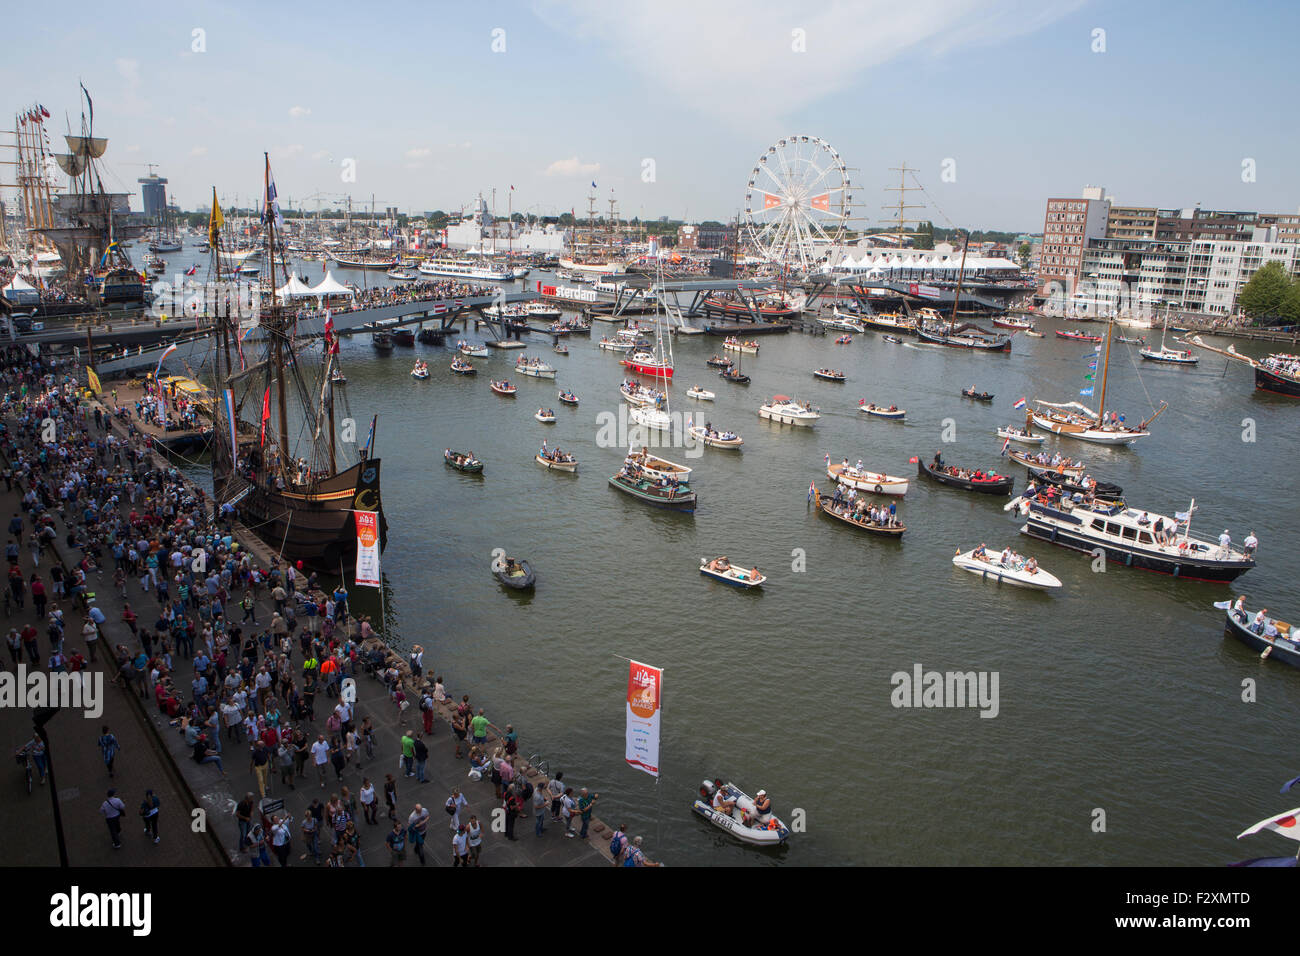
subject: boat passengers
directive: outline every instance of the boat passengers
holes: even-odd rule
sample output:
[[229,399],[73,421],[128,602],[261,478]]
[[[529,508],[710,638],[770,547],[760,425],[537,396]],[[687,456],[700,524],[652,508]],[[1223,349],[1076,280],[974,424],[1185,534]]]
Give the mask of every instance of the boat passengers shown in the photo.
[[1252,632],[1263,635],[1266,625],[1271,624],[1267,618],[1267,608],[1261,608],[1249,628]]
[[715,790],[712,799],[711,804],[713,808],[725,813],[730,814],[734,811],[737,802],[734,798],[730,800],[726,799],[730,792],[720,779],[715,779],[714,784]]

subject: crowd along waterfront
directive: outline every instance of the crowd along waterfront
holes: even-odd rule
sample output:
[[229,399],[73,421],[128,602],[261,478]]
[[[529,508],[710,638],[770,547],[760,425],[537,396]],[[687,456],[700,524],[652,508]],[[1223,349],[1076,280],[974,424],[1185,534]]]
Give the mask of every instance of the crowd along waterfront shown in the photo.
[[[437,663],[485,691],[488,706],[508,711],[552,764],[600,781],[604,813],[654,837],[658,858],[677,864],[1219,864],[1240,856],[1235,826],[1268,814],[1300,703],[1296,673],[1224,639],[1219,601],[1241,595],[1286,617],[1294,573],[1287,557],[1300,521],[1286,494],[1298,443],[1295,401],[1254,391],[1243,365],[1207,358],[1194,368],[1143,366],[1128,345],[1113,346],[1107,404],[1137,421],[1168,402],[1169,408],[1134,448],[1091,446],[1050,437],[1045,449],[1084,459],[1092,476],[1121,485],[1132,506],[1172,514],[1196,500],[1193,535],[1259,536],[1258,566],[1231,585],[1186,581],[1121,567],[1019,535],[1022,518],[1003,512],[1005,500],[914,481],[897,509],[909,528],[904,542],[876,539],[821,519],[807,500],[809,481],[825,482],[825,457],[905,476],[918,455],[1014,475],[1018,494],[1026,471],[1001,455],[997,428],[1025,421],[1016,399],[1071,395],[1095,345],[1016,335],[1010,354],[978,354],[867,333],[838,348],[830,336],[780,335],[744,359],[750,390],[714,383],[715,401],[699,405],[684,396],[691,385],[713,383],[711,337],[677,338],[672,408],[745,436],[742,452],[661,450],[688,465],[700,503],[693,517],[650,509],[607,486],[627,451],[600,440],[603,413],[618,413],[623,366],[584,337],[571,337],[555,381],[513,376],[514,351],[473,360],[485,375],[457,376],[448,369],[456,343],[379,353],[361,336],[342,346],[350,407],[379,415],[378,453],[386,459],[384,498],[392,529],[383,560],[388,635],[398,646],[421,643]],[[779,850],[733,842],[690,812],[701,779],[720,777],[769,794],[781,819],[807,821]],[[627,657],[664,667],[661,777],[658,783],[623,762]],[[895,707],[893,676],[916,668],[997,676],[997,719],[981,719],[973,707]],[[981,581],[950,561],[980,543],[1032,555],[1064,585],[1050,595]],[[795,428],[759,420],[757,406],[778,392],[821,408],[815,428]],[[738,590],[698,574],[701,561],[724,553],[767,576],[762,590]],[[505,591],[489,571],[496,551],[526,558],[538,576],[535,591]],[[534,460],[543,440],[582,461],[577,475],[540,469]],[[471,452],[486,465],[479,477],[440,464],[446,447]],[[908,409],[902,423],[859,414],[861,400]],[[531,335],[525,353],[556,365],[549,336]],[[524,401],[502,400],[487,385],[508,376]],[[818,381],[811,372],[832,362],[846,383]],[[997,396],[990,405],[961,399],[968,385]],[[414,356],[428,360],[429,380],[410,378]],[[1256,680],[1261,703],[1243,702],[1243,680]],[[1168,800],[1177,792],[1181,821],[1168,825]],[[555,425],[535,421],[537,407],[555,408]],[[572,390],[581,405],[557,404],[556,389]]]

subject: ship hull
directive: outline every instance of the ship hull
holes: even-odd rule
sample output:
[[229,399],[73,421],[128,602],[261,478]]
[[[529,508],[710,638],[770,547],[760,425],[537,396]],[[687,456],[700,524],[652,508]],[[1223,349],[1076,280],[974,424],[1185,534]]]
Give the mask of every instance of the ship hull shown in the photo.
[[1300,382],[1284,378],[1264,369],[1256,367],[1255,372],[1255,385],[1257,389],[1294,397],[1300,397]]
[[237,503],[243,523],[288,561],[301,561],[311,570],[336,573],[356,564],[357,538],[353,511],[378,511],[381,553],[386,545],[388,526],[383,512],[380,490],[380,459],[368,459],[334,476],[324,480],[309,494],[289,490],[281,491],[256,485]]

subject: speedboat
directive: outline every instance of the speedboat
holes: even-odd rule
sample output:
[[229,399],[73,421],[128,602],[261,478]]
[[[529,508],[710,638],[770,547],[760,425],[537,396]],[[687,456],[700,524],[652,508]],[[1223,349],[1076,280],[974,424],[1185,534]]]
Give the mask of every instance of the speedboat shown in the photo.
[[558,398],[561,403],[574,406],[578,405],[579,401],[576,395],[570,391],[561,390],[558,394]]
[[842,383],[846,381],[845,375],[841,371],[831,369],[823,368],[812,371],[814,376],[821,379]]
[[696,385],[689,389],[686,393],[688,397],[703,401],[713,401],[716,397],[714,393]]
[[[694,801],[693,810],[710,822],[742,841],[759,846],[776,846],[785,842],[791,834],[789,830],[774,814],[758,815],[753,799],[733,784],[727,783],[717,788],[712,781],[705,780],[700,789],[700,798]],[[720,792],[723,803],[722,807],[713,807],[713,798]]]
[[955,566],[988,579],[1030,589],[1050,590],[1062,587],[1062,581],[1037,566],[1035,559],[1002,561],[1002,552],[995,553],[987,551],[977,558],[975,549],[965,552],[958,551],[951,561]]
[[486,358],[491,354],[486,345],[480,345],[474,346],[464,341],[460,341],[457,347],[459,352],[464,356]]
[[760,418],[784,424],[806,427],[812,427],[821,416],[817,408],[806,402],[801,403],[783,395],[776,395],[767,403],[760,406],[759,411]]
[[711,560],[702,560],[700,567],[700,573],[732,586],[745,589],[761,588],[767,578],[760,573],[756,567],[749,569],[734,567],[725,555]]
[[903,344],[903,339],[897,336],[890,334],[884,334],[882,337],[885,341],[894,344]]

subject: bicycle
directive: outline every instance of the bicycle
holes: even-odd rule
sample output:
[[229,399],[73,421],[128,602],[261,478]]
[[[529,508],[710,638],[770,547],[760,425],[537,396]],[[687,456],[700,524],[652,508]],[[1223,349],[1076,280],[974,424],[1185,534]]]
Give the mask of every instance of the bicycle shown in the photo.
[[527,758],[527,766],[536,771],[540,774],[549,778],[550,776],[548,763],[540,753],[535,753]]

